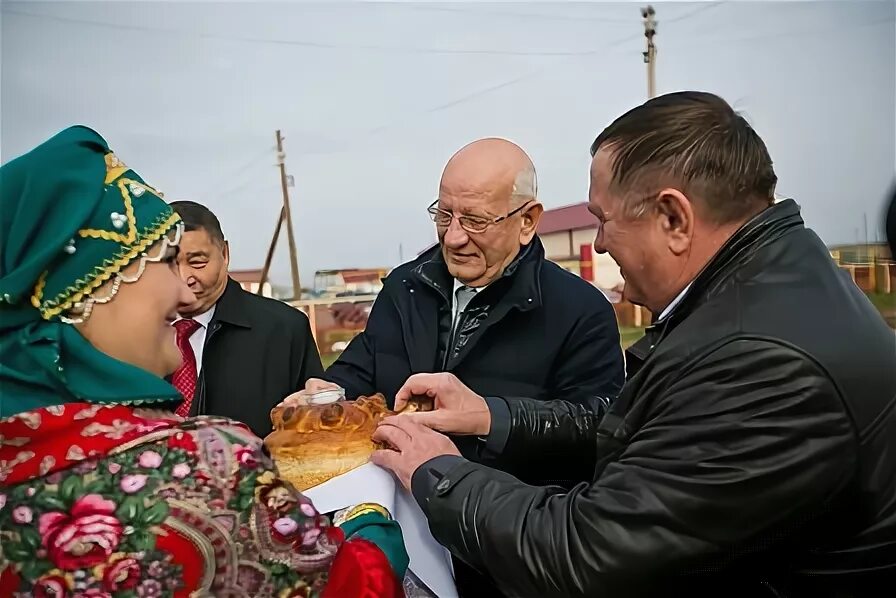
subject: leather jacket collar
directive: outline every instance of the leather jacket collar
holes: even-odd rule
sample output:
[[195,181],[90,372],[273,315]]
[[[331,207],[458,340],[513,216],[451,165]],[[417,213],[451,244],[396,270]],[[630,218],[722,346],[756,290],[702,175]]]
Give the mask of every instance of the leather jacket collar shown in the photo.
[[672,313],[663,320],[647,328],[644,337],[629,348],[628,353],[642,362],[658,343],[678,324],[699,306],[719,293],[732,276],[754,257],[758,251],[796,229],[802,229],[804,225],[798,204],[792,199],[787,199],[764,210],[742,226],[720,249],[695,279],[690,288]]

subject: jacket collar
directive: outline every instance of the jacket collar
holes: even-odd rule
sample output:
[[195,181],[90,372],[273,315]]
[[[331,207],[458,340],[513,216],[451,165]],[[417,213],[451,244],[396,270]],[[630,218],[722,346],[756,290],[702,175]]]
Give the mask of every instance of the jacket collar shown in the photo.
[[251,322],[247,316],[248,310],[245,305],[244,289],[232,278],[228,278],[227,284],[223,293],[216,303],[215,312],[212,322],[220,322],[244,328],[251,328]]
[[[540,282],[540,273],[544,258],[544,247],[536,235],[529,244],[522,247],[518,255],[505,269],[501,276],[482,291],[482,295],[495,293],[496,288],[504,289],[503,302],[525,311],[540,306],[542,302],[542,296]],[[412,274],[437,292],[450,305],[453,289],[453,279],[448,270],[439,244],[438,245],[421,256],[421,263],[413,269]]]
[[722,247],[698,275],[673,311],[665,318],[646,329],[645,336],[630,348],[629,352],[637,358],[644,359],[668,332],[673,329],[700,305],[719,293],[731,277],[735,273],[753,258],[757,251],[775,242],[790,232],[804,227],[804,222],[800,215],[800,208],[794,200],[787,199],[766,209],[742,226]]

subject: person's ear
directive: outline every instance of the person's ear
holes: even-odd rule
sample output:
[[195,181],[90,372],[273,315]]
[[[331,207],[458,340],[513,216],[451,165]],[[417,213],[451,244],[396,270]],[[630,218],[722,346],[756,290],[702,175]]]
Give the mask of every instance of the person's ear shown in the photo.
[[223,242],[223,255],[225,267],[229,269],[230,254],[229,247],[229,243],[226,239]]
[[538,223],[544,210],[542,204],[536,202],[524,209],[521,215],[522,219],[522,226],[520,234],[520,245],[527,245],[536,234]]
[[673,187],[661,190],[657,197],[655,205],[655,212],[656,222],[661,232],[667,240],[667,246],[674,255],[682,255],[690,249],[695,227],[695,215],[692,202],[681,192]]

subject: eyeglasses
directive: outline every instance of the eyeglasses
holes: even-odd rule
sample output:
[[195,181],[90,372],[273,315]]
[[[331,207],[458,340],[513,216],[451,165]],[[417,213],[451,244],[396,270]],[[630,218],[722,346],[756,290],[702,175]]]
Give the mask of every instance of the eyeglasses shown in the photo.
[[[492,219],[466,215],[456,217],[462,229],[470,233],[482,233],[491,226],[499,223],[507,219],[526,208],[533,201],[530,200],[503,216]],[[436,226],[440,228],[447,228],[455,217],[453,213],[437,207],[438,198],[427,209],[427,210]]]

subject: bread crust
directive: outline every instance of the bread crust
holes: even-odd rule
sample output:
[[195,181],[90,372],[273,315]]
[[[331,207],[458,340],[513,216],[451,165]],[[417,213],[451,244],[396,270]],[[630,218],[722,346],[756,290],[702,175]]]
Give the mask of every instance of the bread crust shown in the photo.
[[[384,396],[380,393],[370,396],[362,396],[353,401],[341,400],[326,404],[307,404],[280,406],[271,411],[271,419],[274,431],[266,437],[265,443],[278,468],[280,475],[302,492],[368,463],[372,453],[380,447],[370,438],[382,418],[396,414],[387,408]],[[426,401],[414,400],[401,412],[407,412],[432,409]]]

